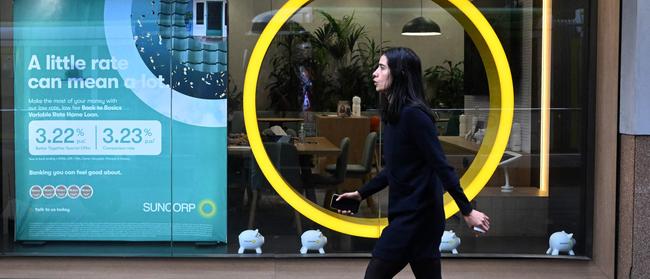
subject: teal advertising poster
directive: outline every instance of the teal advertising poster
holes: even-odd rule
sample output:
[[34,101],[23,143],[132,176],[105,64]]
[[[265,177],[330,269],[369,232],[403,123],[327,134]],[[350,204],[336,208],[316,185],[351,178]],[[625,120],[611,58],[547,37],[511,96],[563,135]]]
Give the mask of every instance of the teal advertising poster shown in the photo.
[[[16,241],[80,241],[95,240],[118,241],[226,241],[227,215],[226,194],[227,42],[225,21],[215,24],[213,18],[225,19],[225,1],[214,1],[208,10],[196,12],[192,1],[128,0],[61,0],[57,1],[17,0],[14,5],[16,212]],[[198,13],[211,23],[206,31],[201,25],[205,20],[195,18]]]

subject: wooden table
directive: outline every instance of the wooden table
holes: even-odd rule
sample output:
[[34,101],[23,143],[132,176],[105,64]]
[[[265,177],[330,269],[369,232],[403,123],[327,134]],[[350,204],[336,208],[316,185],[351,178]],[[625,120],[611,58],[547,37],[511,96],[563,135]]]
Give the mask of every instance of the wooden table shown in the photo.
[[[438,136],[448,160],[452,163],[460,164],[459,160],[463,157],[469,156],[473,158],[478,152],[480,145],[470,141],[465,140],[464,137],[458,136]],[[508,176],[511,184],[517,186],[529,186],[531,178],[531,166],[529,153],[517,152],[516,154],[524,157],[516,159],[516,162],[506,162],[507,157],[501,158],[499,166],[503,168],[507,164],[510,171]],[[504,171],[497,171],[490,179],[487,183],[488,186],[499,186],[504,185],[505,182]]]
[[301,122],[305,120],[303,118],[285,117],[261,117],[257,119],[259,123],[260,122]]
[[340,152],[340,148],[324,137],[306,137],[304,143],[296,142],[295,145],[299,154],[304,155],[325,156],[332,155],[336,155]]
[[480,145],[470,141],[464,139],[464,137],[458,136],[438,136],[439,139],[446,153],[456,155],[468,155],[472,154],[472,155],[477,153],[480,147]]
[[[295,142],[294,144],[300,157],[299,159],[301,166],[301,175],[303,180],[311,175],[312,161],[313,157],[318,157],[332,155],[336,155],[340,152],[340,148],[324,137],[306,137],[304,142]],[[247,156],[252,156],[251,147],[248,145],[244,146],[238,145],[228,145],[228,155]],[[311,201],[316,201],[314,188],[306,190],[306,195]],[[251,169],[254,167],[255,161],[250,159]]]
[[285,124],[286,123],[297,123],[302,122],[305,120],[303,118],[289,117],[260,117],[262,118],[258,118],[258,122],[264,123],[268,123],[269,127],[277,125],[282,127],[286,129]]
[[[319,156],[336,155],[340,152],[340,148],[332,143],[327,138],[323,137],[306,137],[304,143],[295,142],[296,149],[300,155],[308,155]],[[251,147],[247,145],[243,146],[239,145],[228,145],[228,153],[235,155],[247,155],[251,153]]]

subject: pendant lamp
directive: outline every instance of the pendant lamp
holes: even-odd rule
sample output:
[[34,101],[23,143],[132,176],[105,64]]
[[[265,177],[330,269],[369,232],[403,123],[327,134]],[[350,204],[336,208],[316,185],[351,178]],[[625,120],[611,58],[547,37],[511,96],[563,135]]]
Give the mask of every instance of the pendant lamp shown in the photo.
[[421,4],[421,16],[413,19],[405,24],[402,29],[402,35],[407,36],[432,36],[441,35],[441,31],[439,26],[432,20],[428,18],[423,17],[422,14],[423,8],[422,4],[422,0],[420,0]]

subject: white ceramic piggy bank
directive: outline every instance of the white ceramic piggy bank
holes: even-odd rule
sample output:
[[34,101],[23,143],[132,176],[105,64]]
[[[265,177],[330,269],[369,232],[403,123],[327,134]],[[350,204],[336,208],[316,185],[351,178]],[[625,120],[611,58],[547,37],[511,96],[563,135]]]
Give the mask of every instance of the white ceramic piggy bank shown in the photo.
[[323,248],[327,242],[327,238],[322,234],[320,230],[309,230],[304,232],[301,236],[301,242],[302,246],[300,250],[300,254],[306,254],[308,250],[318,250],[320,254],[324,254],[325,252]]
[[545,254],[557,255],[561,252],[568,252],[569,255],[576,255],[572,249],[576,242],[574,238],[572,238],[573,234],[568,234],[564,231],[556,232],[551,235],[549,239],[549,248]]
[[457,237],[455,233],[452,231],[444,231],[441,240],[440,244],[439,249],[442,252],[451,252],[454,254],[458,254],[458,252],[456,248],[460,245],[461,241],[459,237]]
[[255,250],[256,254],[261,254],[262,252],[261,246],[264,244],[264,237],[259,233],[257,229],[253,230],[248,230],[242,231],[239,235],[239,243],[240,247],[237,253],[242,254],[246,250]]

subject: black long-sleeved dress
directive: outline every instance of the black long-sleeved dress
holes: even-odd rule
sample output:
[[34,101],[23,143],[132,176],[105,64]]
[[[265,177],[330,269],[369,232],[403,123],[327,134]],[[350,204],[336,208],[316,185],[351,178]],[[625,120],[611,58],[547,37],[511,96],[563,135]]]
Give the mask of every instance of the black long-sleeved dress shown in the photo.
[[402,109],[398,123],[384,125],[384,157],[386,164],[382,171],[358,191],[364,199],[389,185],[388,225],[383,231],[373,251],[373,256],[384,260],[395,261],[411,261],[440,257],[439,247],[445,224],[443,194],[445,190],[450,193],[464,215],[469,215],[472,210],[471,205],[463,191],[453,168],[448,164],[437,136],[435,125],[426,112],[416,106],[409,106]]

